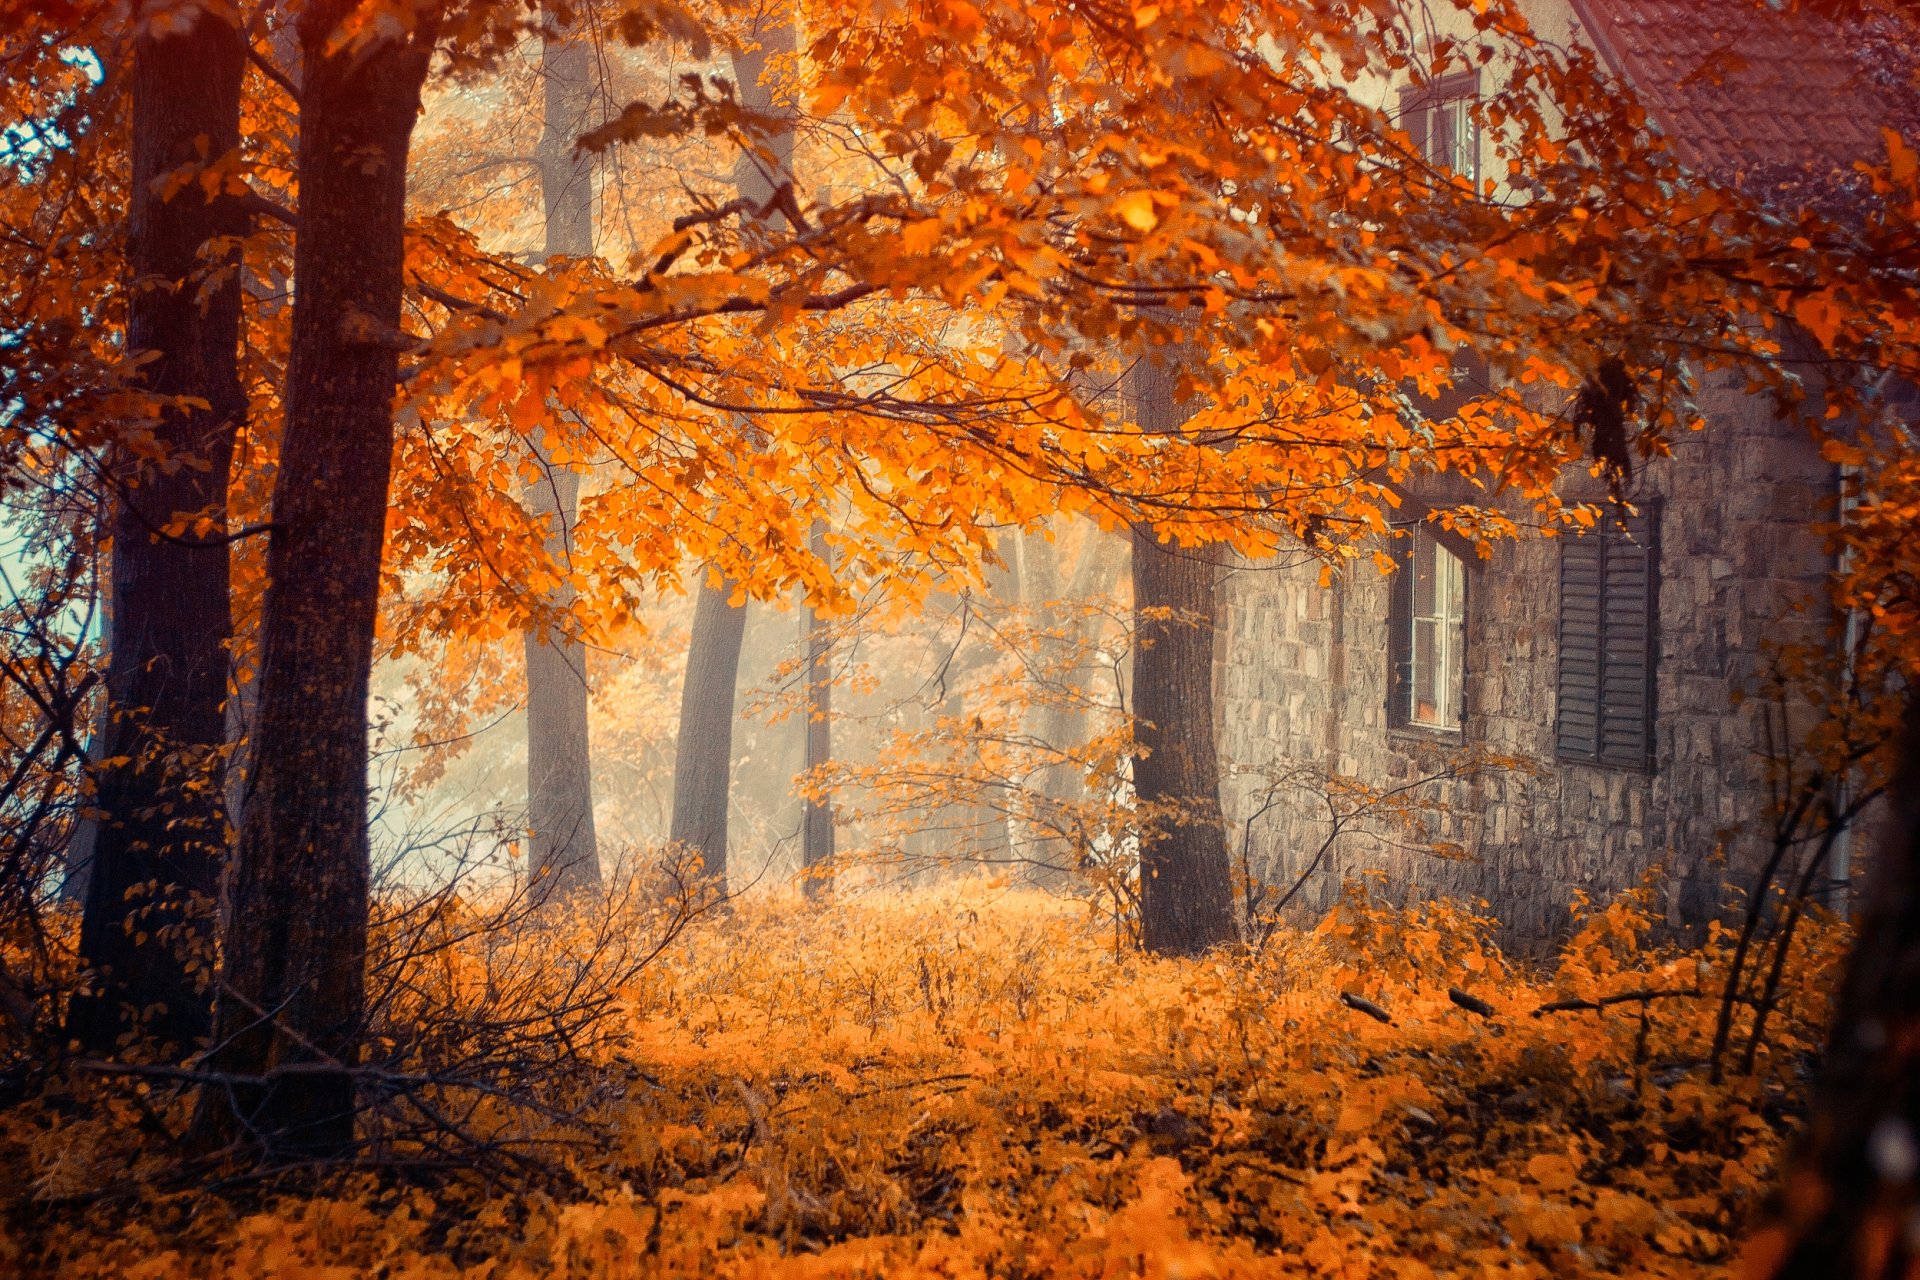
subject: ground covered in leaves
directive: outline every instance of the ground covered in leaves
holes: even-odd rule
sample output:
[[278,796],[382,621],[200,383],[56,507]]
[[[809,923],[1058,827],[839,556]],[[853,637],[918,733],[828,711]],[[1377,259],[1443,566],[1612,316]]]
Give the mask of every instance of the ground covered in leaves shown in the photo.
[[493,1177],[333,1175],[302,1191],[181,1189],[160,1179],[139,1196],[89,1200],[84,1187],[135,1123],[15,1114],[7,1123],[9,1219],[0,1272],[124,1277],[314,1277],[891,1276],[1716,1276],[1731,1272],[1742,1224],[1765,1192],[1795,1114],[1842,940],[1839,929],[1806,930],[1750,1073],[1712,1085],[1705,1068],[1718,1001],[1679,993],[1536,1014],[1542,1005],[1635,992],[1718,992],[1730,943],[1720,935],[1696,952],[1654,946],[1636,900],[1593,911],[1555,968],[1532,970],[1503,958],[1471,912],[1446,905],[1399,912],[1358,897],[1313,932],[1279,932],[1261,952],[1166,962],[1114,950],[1112,930],[1042,896],[977,885],[907,897],[749,905],[689,929],[645,968],[608,1013],[606,1085],[582,1105],[592,1142],[558,1118],[498,1117],[500,1135],[547,1140],[573,1194],[530,1192]]

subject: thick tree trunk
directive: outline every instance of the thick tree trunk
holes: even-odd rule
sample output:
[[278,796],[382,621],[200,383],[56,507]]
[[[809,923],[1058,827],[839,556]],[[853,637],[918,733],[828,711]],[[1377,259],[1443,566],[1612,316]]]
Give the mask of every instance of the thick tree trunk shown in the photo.
[[274,1155],[340,1153],[354,1134],[353,1066],[362,1034],[368,890],[366,711],[391,463],[401,304],[407,156],[431,52],[429,30],[402,40],[337,39],[352,0],[319,0],[305,8],[300,23],[304,68],[299,162],[301,201],[285,426],[274,493],[253,760],[228,897],[228,935],[211,1066],[256,1084],[210,1085],[200,1098],[199,1138],[240,1141]]
[[[1137,799],[1156,814],[1141,833],[1140,899],[1143,946],[1156,954],[1195,954],[1234,938],[1230,864],[1220,800],[1212,693],[1216,606],[1216,570],[1205,548],[1181,548],[1162,541],[1150,527],[1134,529],[1132,567],[1135,638],[1133,661],[1135,741],[1145,752],[1133,762]],[[1174,432],[1187,417],[1173,401],[1174,369],[1142,359],[1133,376],[1139,423],[1144,430]]]
[[[807,710],[804,767],[809,775],[832,762],[832,686],[830,628],[810,607],[806,610],[807,644],[806,693]],[[805,875],[804,886],[810,895],[821,894],[830,888],[832,860],[835,852],[835,834],[832,804],[830,798],[808,799],[805,805],[802,830],[802,862]],[[823,524],[815,522],[810,539],[812,553],[824,562],[830,557]]]
[[718,893],[726,894],[732,743],[739,665],[746,620],[746,605],[730,603],[735,584],[725,578],[718,584],[703,584],[697,600],[682,690],[673,786],[673,811],[669,837],[699,854],[699,871]]
[[1888,842],[1875,862],[1874,881],[1837,1002],[1836,1019],[1809,1120],[1775,1199],[1770,1222],[1756,1235],[1745,1274],[1758,1280],[1900,1280],[1920,1272],[1920,1242],[1912,1227],[1920,1210],[1920,698],[1908,710],[1900,773],[1891,792],[1893,810]]
[[[128,331],[129,351],[152,354],[142,380],[155,395],[203,400],[206,407],[167,408],[153,431],[159,457],[135,445],[117,450],[109,465],[113,481],[106,725],[97,745],[96,799],[101,815],[83,846],[91,846],[79,948],[95,973],[91,994],[76,999],[69,1010],[68,1035],[91,1052],[108,1052],[144,1009],[144,1028],[179,1052],[208,1032],[212,995],[201,977],[211,963],[211,923],[227,836],[222,776],[231,620],[226,513],[232,448],[247,407],[237,369],[241,297],[232,252],[202,257],[209,238],[241,229],[229,202],[207,200],[198,181],[168,184],[163,176],[199,161],[217,159],[238,145],[244,44],[229,21],[201,11],[183,33],[137,39],[133,52]],[[173,533],[162,532],[177,516],[191,514],[207,521]]]
[[[563,631],[535,629],[524,636],[528,697],[528,813],[531,836],[529,873],[540,894],[563,893],[601,880],[594,818],[585,643]],[[576,152],[576,139],[595,123],[590,44],[575,34],[548,39],[543,46],[544,110],[539,152],[547,256],[587,257],[594,252],[592,158]],[[546,546],[550,558],[564,567],[570,560],[578,513],[579,473],[552,465],[540,441],[535,442],[544,473],[529,495],[530,508],[547,525]],[[570,584],[557,588],[546,601],[552,616],[564,618],[576,595]]]

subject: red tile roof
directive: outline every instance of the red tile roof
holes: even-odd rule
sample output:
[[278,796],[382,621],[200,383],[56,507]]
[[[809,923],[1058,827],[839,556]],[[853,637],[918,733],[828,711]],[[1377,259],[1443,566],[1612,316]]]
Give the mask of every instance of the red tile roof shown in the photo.
[[1782,168],[1825,174],[1886,154],[1879,129],[1895,115],[1886,86],[1875,84],[1856,55],[1856,34],[1807,11],[1780,12],[1762,7],[1760,0],[1571,0],[1584,32],[1616,73],[1633,85],[1686,164],[1723,173]]

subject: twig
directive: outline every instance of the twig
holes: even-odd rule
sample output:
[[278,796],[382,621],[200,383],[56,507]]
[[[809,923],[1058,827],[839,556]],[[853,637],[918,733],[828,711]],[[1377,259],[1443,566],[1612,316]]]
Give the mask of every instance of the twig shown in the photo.
[[415,275],[414,280],[415,288],[425,297],[453,311],[477,315],[483,319],[499,324],[506,324],[509,318],[503,313],[485,305],[458,296],[431,284]]
[[241,195],[232,197],[234,203],[241,211],[266,217],[297,230],[300,225],[298,213],[256,191],[249,191]]
[[[1547,1013],[1587,1010],[1597,1011],[1617,1004],[1666,998],[1705,998],[1712,994],[1697,988],[1683,989],[1638,989],[1590,999],[1580,998],[1568,998],[1547,1003],[1534,1010],[1532,1016],[1537,1017]],[[1750,997],[1735,997],[1739,1003],[1750,1004],[1754,1003]]]
[[1352,992],[1342,991],[1339,995],[1339,1000],[1344,1005],[1389,1026],[1394,1025],[1394,1019],[1383,1007]]
[[1448,997],[1453,1004],[1485,1018],[1491,1019],[1496,1016],[1496,1010],[1490,1003],[1468,993],[1457,986],[1448,988]]

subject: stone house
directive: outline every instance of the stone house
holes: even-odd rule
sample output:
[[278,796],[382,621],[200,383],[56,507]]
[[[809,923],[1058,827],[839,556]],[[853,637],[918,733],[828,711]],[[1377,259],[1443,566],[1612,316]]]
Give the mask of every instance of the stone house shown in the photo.
[[[1732,384],[1700,389],[1706,429],[1674,442],[1672,456],[1637,467],[1628,497],[1641,514],[1577,538],[1527,539],[1496,546],[1490,559],[1411,513],[1456,497],[1442,488],[1413,495],[1406,537],[1393,540],[1403,571],[1385,577],[1364,561],[1323,587],[1317,562],[1238,562],[1223,575],[1216,652],[1216,703],[1229,843],[1269,885],[1300,886],[1295,906],[1316,913],[1337,898],[1344,880],[1369,867],[1384,869],[1389,892],[1490,901],[1513,945],[1540,948],[1563,931],[1573,890],[1605,901],[1663,862],[1668,923],[1693,925],[1723,907],[1728,869],[1750,864],[1770,838],[1767,754],[1779,735],[1777,708],[1751,695],[1778,640],[1827,634],[1822,587],[1832,564],[1812,522],[1837,499],[1841,478],[1799,426],[1777,420],[1768,404]],[[1830,169],[1882,153],[1877,100],[1843,49],[1798,18],[1752,17],[1748,0],[1539,0],[1536,28],[1586,42],[1640,92],[1686,164],[1719,170]],[[1436,162],[1478,173],[1480,143],[1463,101],[1476,90],[1471,80],[1404,102],[1408,130]],[[1333,815],[1363,798],[1322,778],[1348,777],[1374,794],[1374,814],[1336,830]],[[1602,496],[1584,472],[1567,480],[1576,497]],[[1513,767],[1459,767],[1476,755],[1504,757]],[[1419,830],[1379,805],[1416,809]]]

